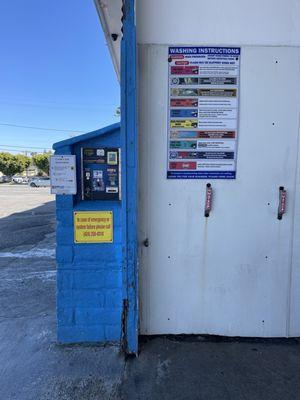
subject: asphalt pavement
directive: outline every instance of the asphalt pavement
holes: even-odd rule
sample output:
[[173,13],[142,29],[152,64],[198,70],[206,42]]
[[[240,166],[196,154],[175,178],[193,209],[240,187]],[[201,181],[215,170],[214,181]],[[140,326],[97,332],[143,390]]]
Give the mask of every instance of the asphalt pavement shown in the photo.
[[140,338],[140,353],[138,358],[125,358],[117,345],[89,345],[61,346],[56,343],[55,290],[55,206],[54,199],[46,188],[30,188],[26,186],[1,184],[0,190],[0,400],[133,400],[137,399],[154,400],[158,399],[175,400],[295,400],[300,398],[300,345],[298,339],[278,340],[233,339],[199,336],[166,336]]

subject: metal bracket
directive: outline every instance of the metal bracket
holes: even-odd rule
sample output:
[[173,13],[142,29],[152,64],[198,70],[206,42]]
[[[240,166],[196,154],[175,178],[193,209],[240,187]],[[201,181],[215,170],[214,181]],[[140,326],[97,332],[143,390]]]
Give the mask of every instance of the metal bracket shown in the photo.
[[210,183],[207,183],[206,188],[205,208],[204,215],[205,217],[209,217],[212,206],[212,197],[213,193],[212,188]]
[[278,217],[277,215],[278,220],[281,220],[283,215],[286,211],[286,203],[287,195],[286,191],[283,186],[280,186],[279,189],[279,200],[278,213]]

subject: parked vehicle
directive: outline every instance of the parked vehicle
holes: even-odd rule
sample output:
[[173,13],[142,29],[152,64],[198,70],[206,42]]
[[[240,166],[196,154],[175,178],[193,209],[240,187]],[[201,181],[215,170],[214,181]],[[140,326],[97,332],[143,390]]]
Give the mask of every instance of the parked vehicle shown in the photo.
[[34,177],[36,178],[32,178],[28,183],[29,186],[32,187],[50,187],[50,178],[48,177]]
[[0,183],[7,183],[11,181],[11,178],[9,176],[3,175],[1,176],[0,177]]
[[12,178],[12,183],[18,184],[22,184],[23,182],[24,177],[23,177],[19,175],[14,175]]

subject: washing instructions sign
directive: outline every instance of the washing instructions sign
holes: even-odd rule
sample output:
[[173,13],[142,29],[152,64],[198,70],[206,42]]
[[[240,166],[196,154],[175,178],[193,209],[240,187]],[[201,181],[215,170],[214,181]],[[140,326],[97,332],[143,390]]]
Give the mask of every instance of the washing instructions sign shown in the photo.
[[75,211],[74,214],[74,239],[75,243],[113,243],[113,211]]
[[167,179],[235,179],[236,174],[239,103],[240,47],[169,47],[168,52],[169,83],[168,110],[168,132]]

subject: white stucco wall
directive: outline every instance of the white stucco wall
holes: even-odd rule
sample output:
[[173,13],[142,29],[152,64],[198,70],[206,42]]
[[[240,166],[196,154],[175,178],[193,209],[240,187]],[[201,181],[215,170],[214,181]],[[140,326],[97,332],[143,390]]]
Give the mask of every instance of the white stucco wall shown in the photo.
[[137,14],[137,33],[138,43],[177,44],[193,44],[197,45],[206,44],[243,45],[284,45],[295,46],[300,45],[300,0],[294,0],[184,0],[136,0]]

